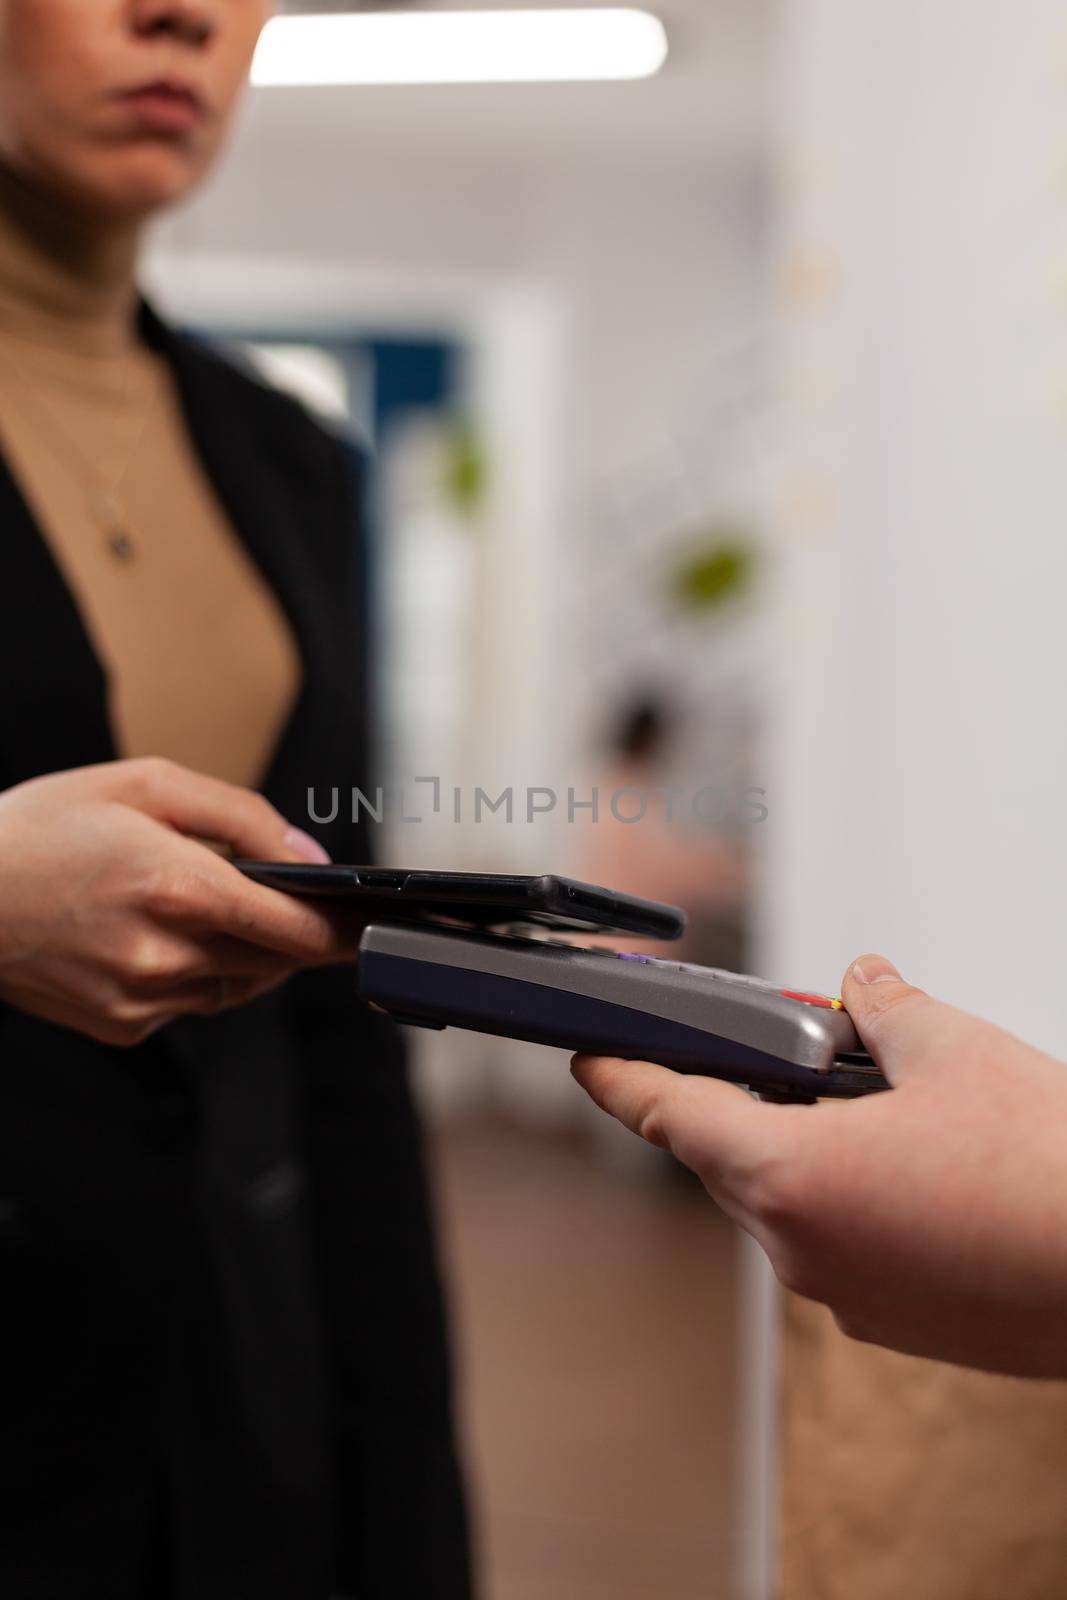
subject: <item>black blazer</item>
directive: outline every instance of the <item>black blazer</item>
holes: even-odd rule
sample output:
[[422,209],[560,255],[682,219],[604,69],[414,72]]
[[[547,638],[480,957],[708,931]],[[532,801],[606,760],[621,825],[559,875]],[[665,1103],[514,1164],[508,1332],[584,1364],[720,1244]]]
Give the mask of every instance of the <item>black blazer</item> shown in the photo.
[[[355,1006],[349,970],[302,974],[280,992],[221,1018],[181,1020],[132,1051],[114,1049],[0,1006],[0,1591],[7,1600],[165,1600],[320,1600],[337,1593],[373,1600],[463,1600],[469,1593],[462,1500],[452,1438],[445,1334],[417,1133],[397,1038],[388,1023]],[[172,366],[195,444],[232,523],[284,605],[303,656],[304,686],[263,790],[294,823],[307,819],[307,788],[367,784],[362,559],[361,462],[294,404],[166,327],[145,307],[142,331]],[[46,772],[115,758],[103,674],[73,600],[7,468],[0,458],[0,788]],[[318,834],[337,859],[365,859],[369,841],[341,817]]]

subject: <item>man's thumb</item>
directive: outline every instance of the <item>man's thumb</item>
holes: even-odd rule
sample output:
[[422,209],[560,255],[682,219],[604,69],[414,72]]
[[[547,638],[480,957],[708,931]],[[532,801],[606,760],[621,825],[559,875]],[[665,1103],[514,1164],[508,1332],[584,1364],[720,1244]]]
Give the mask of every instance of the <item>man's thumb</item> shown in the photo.
[[935,1038],[941,1031],[937,1026],[939,1013],[946,1009],[923,992],[905,982],[893,964],[882,955],[863,955],[850,966],[843,981],[842,994],[846,1007],[865,1045],[891,1082],[898,1083],[930,1059]]

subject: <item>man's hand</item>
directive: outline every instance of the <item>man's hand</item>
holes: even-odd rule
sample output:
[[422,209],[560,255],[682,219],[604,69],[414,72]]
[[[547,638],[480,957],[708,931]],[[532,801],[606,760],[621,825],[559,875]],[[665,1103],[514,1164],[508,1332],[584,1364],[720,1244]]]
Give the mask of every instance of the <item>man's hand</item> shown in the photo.
[[212,1012],[243,1003],[284,981],[296,968],[354,958],[361,930],[353,919],[249,882],[201,840],[223,843],[240,855],[277,860],[326,860],[325,853],[257,795],[155,758],[112,763],[38,778],[0,794],[0,1000],[112,1044],[134,1045],[179,1014]]
[[843,1331],[858,1339],[974,1367],[1023,1375],[1067,1377],[1067,1067],[1001,1030],[935,1000],[905,983],[885,958],[865,955],[847,971],[843,988],[844,1001],[869,1051],[895,1087],[891,1093],[809,1108],[758,1104],[743,1091],[718,1080],[682,1076],[648,1064],[576,1056],[573,1073],[599,1105],[652,1143],[665,1147],[696,1172],[722,1208],[761,1243],[783,1284],[830,1307]]

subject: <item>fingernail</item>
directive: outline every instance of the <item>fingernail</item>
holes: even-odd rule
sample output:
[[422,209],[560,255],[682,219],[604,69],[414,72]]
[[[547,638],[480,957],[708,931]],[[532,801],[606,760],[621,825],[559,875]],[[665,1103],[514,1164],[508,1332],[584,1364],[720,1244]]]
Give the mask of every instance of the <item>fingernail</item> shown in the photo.
[[878,956],[866,957],[863,963],[857,961],[853,965],[851,971],[853,977],[858,983],[866,985],[889,981],[902,981],[900,972],[886,958]]
[[302,830],[291,826],[284,836],[284,844],[290,851],[309,863],[322,865],[331,864],[331,858],[319,842]]

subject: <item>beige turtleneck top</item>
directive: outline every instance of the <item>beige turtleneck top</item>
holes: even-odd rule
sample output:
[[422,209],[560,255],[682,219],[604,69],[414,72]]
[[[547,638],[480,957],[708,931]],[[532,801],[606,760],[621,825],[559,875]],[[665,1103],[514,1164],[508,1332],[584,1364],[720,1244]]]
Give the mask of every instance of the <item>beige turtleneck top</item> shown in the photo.
[[231,528],[193,448],[170,370],[136,335],[135,235],[92,236],[66,217],[58,219],[0,172],[0,447],[75,598],[110,683],[110,719],[120,755],[164,755],[203,772],[253,787],[262,780],[298,692],[301,662],[282,608]]

